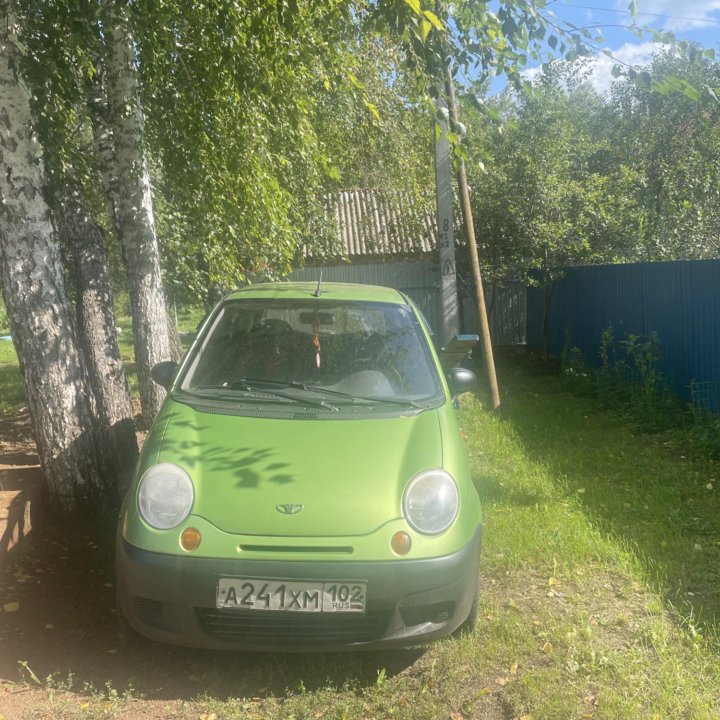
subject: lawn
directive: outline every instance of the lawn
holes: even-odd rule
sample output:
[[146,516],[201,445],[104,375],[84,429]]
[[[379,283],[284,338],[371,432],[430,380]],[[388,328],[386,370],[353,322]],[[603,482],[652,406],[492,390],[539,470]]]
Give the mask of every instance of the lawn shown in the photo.
[[[25,404],[25,400],[16,352],[11,341],[0,340],[0,416],[15,413]],[[0,336],[9,334],[4,331],[0,331]]]
[[[231,718],[408,718],[567,719],[670,718],[710,719],[720,717],[720,645],[716,621],[720,607],[720,507],[716,462],[689,451],[683,433],[641,434],[626,420],[600,408],[591,393],[581,392],[555,369],[520,355],[505,357],[498,365],[503,401],[502,416],[492,415],[476,398],[465,396],[460,413],[475,480],[486,510],[479,623],[473,633],[439,642],[422,651],[314,656],[203,653],[107,639],[95,660],[92,643],[86,643],[90,669],[74,677],[71,658],[49,667],[41,651],[0,662],[0,714],[14,718],[2,705],[16,689],[32,705],[35,718],[165,717],[212,720]],[[3,592],[0,605],[20,599],[21,609],[12,615],[16,630],[34,638],[33,629],[22,626],[22,599]],[[83,619],[74,619],[67,635],[70,643]],[[31,578],[37,563],[15,569]],[[111,662],[131,674],[110,671]]]

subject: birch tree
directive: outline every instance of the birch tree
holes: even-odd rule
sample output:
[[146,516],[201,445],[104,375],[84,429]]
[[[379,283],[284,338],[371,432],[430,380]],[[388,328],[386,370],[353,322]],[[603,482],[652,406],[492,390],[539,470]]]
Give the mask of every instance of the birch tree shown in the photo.
[[138,455],[133,409],[117,338],[113,307],[113,296],[102,229],[97,223],[81,188],[66,178],[64,185],[57,190],[56,205],[61,237],[73,260],[77,299],[77,319],[79,344],[88,372],[89,384],[96,402],[95,411],[103,472],[118,480],[121,490],[125,489]]
[[21,74],[32,90],[31,114],[43,151],[45,176],[50,204],[66,264],[65,270],[75,307],[79,349],[82,354],[95,402],[96,429],[99,435],[99,458],[103,471],[112,478],[128,476],[138,455],[132,404],[117,339],[109,264],[106,249],[107,227],[112,225],[103,212],[109,206],[100,181],[99,158],[93,151],[94,142],[88,107],[93,87],[82,70],[89,56],[97,54],[93,21],[94,14],[74,18],[73,26],[83,25],[87,30],[85,38],[72,37],[58,20],[57,12],[45,5],[25,5],[22,17],[22,37],[25,50]]
[[135,355],[143,417],[147,424],[156,416],[164,399],[165,391],[151,379],[151,369],[157,363],[171,358],[171,350],[167,311],[164,296],[150,182],[143,140],[144,122],[138,94],[137,65],[127,3],[121,0],[112,3],[105,31],[106,43],[107,90],[114,150],[112,172],[117,180],[112,183],[117,190],[115,213],[123,260],[127,269],[135,345]]
[[17,26],[8,0],[0,2],[0,22],[3,29],[0,38],[0,261],[4,298],[21,366],[26,395],[34,426],[38,451],[43,469],[44,487],[52,509],[62,515],[70,515],[87,506],[96,508],[115,496],[110,481],[101,474],[97,459],[97,443],[92,414],[92,398],[78,347],[72,310],[65,289],[61,256],[45,195],[40,149],[33,134],[28,93],[19,81],[18,71],[22,50],[18,40]]

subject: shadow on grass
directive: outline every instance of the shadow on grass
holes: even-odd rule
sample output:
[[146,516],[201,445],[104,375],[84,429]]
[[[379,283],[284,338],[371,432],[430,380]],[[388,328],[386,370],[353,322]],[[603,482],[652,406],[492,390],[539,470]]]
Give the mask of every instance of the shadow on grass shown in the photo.
[[582,386],[578,394],[571,392],[572,386],[558,373],[536,373],[535,363],[521,354],[500,359],[499,372],[504,391],[503,417],[511,422],[529,457],[542,463],[595,524],[605,532],[622,539],[640,558],[652,579],[668,601],[708,637],[720,640],[720,472],[720,465],[707,456],[689,456],[680,433],[644,434],[599,406]]

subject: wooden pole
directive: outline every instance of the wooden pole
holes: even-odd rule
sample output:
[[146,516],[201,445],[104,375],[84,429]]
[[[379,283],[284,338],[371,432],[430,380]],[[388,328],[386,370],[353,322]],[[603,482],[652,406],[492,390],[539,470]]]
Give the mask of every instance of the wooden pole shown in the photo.
[[[470,199],[464,160],[460,158],[458,176],[461,206],[474,279],[477,312],[480,323],[481,336],[488,384],[490,389],[492,406],[494,411],[498,411],[500,407],[500,397],[496,374],[488,319],[487,315],[472,214]],[[451,124],[451,130],[457,128],[459,124],[454,86],[451,70],[448,64],[446,68],[446,88]]]

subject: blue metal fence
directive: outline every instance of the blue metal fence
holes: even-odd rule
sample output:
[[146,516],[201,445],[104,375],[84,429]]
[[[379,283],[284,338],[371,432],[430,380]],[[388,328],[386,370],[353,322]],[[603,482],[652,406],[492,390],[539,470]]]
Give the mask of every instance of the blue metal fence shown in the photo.
[[[611,325],[616,339],[622,339],[629,334],[648,336],[654,331],[658,334],[662,350],[661,369],[680,396],[691,399],[691,382],[720,382],[720,260],[706,260],[569,268],[553,287],[549,313],[549,350],[559,356],[568,338],[572,346],[578,347],[588,361],[597,362],[602,331]],[[543,347],[542,325],[544,306],[544,288],[528,288],[528,346]]]

